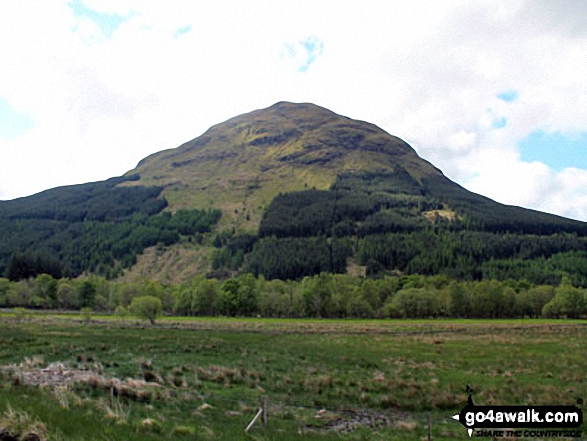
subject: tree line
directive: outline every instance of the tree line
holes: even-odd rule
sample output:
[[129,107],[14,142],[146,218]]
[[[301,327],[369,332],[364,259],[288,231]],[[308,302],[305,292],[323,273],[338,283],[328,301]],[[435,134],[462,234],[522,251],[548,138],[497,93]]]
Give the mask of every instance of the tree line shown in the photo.
[[547,236],[508,234],[466,230],[456,231],[430,226],[424,230],[369,235],[365,237],[343,236],[278,237],[274,236],[260,238],[249,234],[233,234],[226,232],[217,234],[213,242],[217,249],[212,256],[212,275],[223,278],[239,271],[271,279],[296,280],[322,272],[345,273],[351,258],[365,269],[367,275],[375,277],[396,273],[431,275],[443,275],[460,281],[487,280],[525,279],[535,284],[560,284],[564,276],[568,277],[575,286],[587,287],[587,238],[580,237],[573,233],[560,233]]
[[345,273],[350,258],[366,268],[368,275],[377,277],[394,272],[429,275],[441,274],[462,281],[525,279],[537,284],[559,284],[566,274],[577,286],[587,286],[587,227],[584,223],[530,210],[502,205],[481,196],[468,192],[445,178],[425,178],[420,182],[415,181],[404,169],[398,167],[394,172],[369,172],[340,174],[329,190],[309,190],[280,194],[273,199],[261,221],[257,237],[240,240],[237,234],[214,242],[218,249],[212,260],[214,275],[230,275],[236,271],[247,272],[270,279],[295,280],[322,272]]
[[188,316],[237,316],[343,318],[426,318],[441,317],[464,318],[522,318],[555,317],[578,318],[587,316],[587,290],[575,286],[566,278],[557,286],[510,280],[456,281],[444,276],[426,276],[418,275],[388,276],[378,279],[365,279],[343,274],[323,273],[313,276],[307,276],[298,281],[267,280],[262,276],[257,277],[247,274],[222,281],[201,276],[180,285],[169,285],[147,280],[126,283],[110,281],[98,276],[79,279],[56,279],[47,274],[15,282],[0,278],[0,306],[72,310],[87,308],[97,311],[123,313],[129,310],[135,299],[146,297],[157,298],[164,313]]
[[15,282],[46,273],[55,278],[74,278],[84,274],[97,274],[111,280],[133,264],[145,248],[156,245],[167,246],[184,239],[214,246],[209,276],[223,279],[243,272],[268,279],[298,280],[324,272],[345,273],[350,262],[366,268],[367,275],[377,277],[392,274],[444,275],[462,281],[525,279],[535,284],[559,284],[566,275],[575,286],[587,287],[587,227],[583,223],[529,210],[501,205],[465,190],[443,177],[425,177],[418,181],[399,165],[393,172],[363,172],[341,173],[329,190],[308,190],[277,195],[265,212],[257,233],[226,231],[211,233],[221,214],[219,210],[183,210],[173,214],[162,211],[168,203],[161,196],[162,188],[129,185],[137,176],[121,177],[102,182],[57,188],[20,200],[0,202],[0,228],[4,233],[0,242],[0,274]]
[[120,274],[121,270],[134,264],[136,257],[147,247],[159,244],[169,245],[178,241],[181,236],[189,236],[199,240],[202,233],[211,231],[222,213],[218,210],[181,210],[173,214],[161,211],[167,207],[167,201],[161,197],[162,187],[146,187],[138,185],[123,185],[139,179],[138,174],[92,183],[55,188],[24,198],[0,202],[0,229],[3,233],[0,242],[0,274],[12,280],[26,279],[46,272],[54,277],[76,277],[84,273],[96,273],[111,278]]
[[210,231],[220,218],[220,210],[181,210],[173,214],[166,212],[153,215],[138,214],[116,221],[88,221],[71,224],[65,228],[39,240],[22,251],[18,249],[12,253],[4,272],[7,278],[14,281],[25,279],[44,273],[49,274],[56,278],[65,277],[76,277],[84,273],[94,273],[110,278],[116,277],[124,269],[134,264],[137,257],[145,248],[159,244],[167,246],[178,242],[182,236],[193,237],[197,240],[201,240],[202,234]]
[[431,229],[416,233],[404,232],[404,233],[372,235],[358,241],[358,250],[356,254],[359,262],[367,267],[369,275],[389,270],[396,270],[407,273],[428,275],[443,274],[459,280],[516,279],[526,279],[537,284],[559,284],[565,274],[573,278],[576,285],[587,286],[587,239],[574,234],[562,233],[547,236],[508,234],[474,231],[451,231],[440,229]]

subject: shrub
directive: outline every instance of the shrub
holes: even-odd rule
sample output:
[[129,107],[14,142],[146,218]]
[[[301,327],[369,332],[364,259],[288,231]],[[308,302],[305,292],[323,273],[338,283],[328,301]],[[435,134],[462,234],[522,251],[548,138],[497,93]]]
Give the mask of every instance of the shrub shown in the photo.
[[556,290],[556,294],[543,308],[542,312],[544,317],[559,317],[564,316],[568,318],[578,318],[586,312],[586,305],[583,291],[570,285],[561,285]]
[[434,289],[418,288],[408,288],[400,290],[394,297],[388,299],[384,307],[384,314],[389,317],[423,318],[437,316],[440,308],[438,296],[438,292]]
[[161,314],[162,308],[162,303],[160,299],[156,297],[152,296],[141,296],[133,298],[130,308],[131,312],[135,315],[141,318],[149,320],[151,324],[155,324],[156,318]]

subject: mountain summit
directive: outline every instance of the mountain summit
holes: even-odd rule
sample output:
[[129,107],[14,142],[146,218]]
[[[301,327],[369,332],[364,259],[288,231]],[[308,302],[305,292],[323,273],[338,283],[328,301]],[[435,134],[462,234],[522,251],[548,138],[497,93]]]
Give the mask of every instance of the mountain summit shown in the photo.
[[200,136],[176,148],[156,153],[142,160],[134,170],[129,171],[127,175],[141,177],[122,185],[163,186],[162,196],[168,201],[171,210],[196,207],[215,207],[223,211],[221,225],[254,232],[276,194],[310,189],[325,190],[330,189],[340,175],[366,172],[383,173],[389,176],[403,176],[401,192],[406,192],[406,186],[411,188],[410,192],[430,195],[443,202],[450,211],[456,210],[488,225],[501,224],[503,230],[518,229],[521,222],[524,230],[542,233],[560,230],[553,223],[584,230],[585,223],[568,221],[561,217],[503,205],[468,191],[446,178],[441,171],[419,156],[410,145],[373,124],[339,115],[325,108],[309,103],[279,102],[269,107],[232,118],[212,127]]
[[364,171],[392,172],[401,167],[418,181],[427,176],[442,176],[441,172],[423,159],[405,142],[370,123],[354,120],[313,104],[280,102],[268,108],[244,114],[212,127],[199,137],[174,149],[162,151],[145,158],[129,174],[138,174],[141,178],[131,185],[164,186],[163,195],[169,202],[172,209],[212,205],[222,209],[225,223],[252,230],[256,228],[266,208],[276,194],[313,188],[326,190],[332,185],[340,173]]

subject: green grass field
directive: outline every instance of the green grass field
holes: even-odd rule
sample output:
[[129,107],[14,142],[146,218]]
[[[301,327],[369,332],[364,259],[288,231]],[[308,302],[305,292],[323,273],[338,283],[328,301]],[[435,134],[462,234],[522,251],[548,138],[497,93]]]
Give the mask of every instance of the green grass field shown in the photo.
[[[0,426],[43,426],[49,440],[153,440],[162,438],[216,440],[288,440],[292,439],[405,440],[427,439],[427,416],[431,418],[433,440],[468,439],[465,428],[449,418],[466,404],[466,384],[472,386],[476,405],[512,405],[516,404],[571,405],[579,398],[587,399],[587,322],[554,320],[459,320],[379,321],[164,318],[154,328],[130,319],[124,321],[108,316],[94,316],[89,324],[76,314],[34,314],[26,316],[5,312],[0,315],[0,380]],[[247,435],[245,429],[258,410],[261,397],[267,398],[268,424],[264,428],[258,421]],[[81,381],[61,384],[68,375]],[[47,383],[40,387],[29,383]]]

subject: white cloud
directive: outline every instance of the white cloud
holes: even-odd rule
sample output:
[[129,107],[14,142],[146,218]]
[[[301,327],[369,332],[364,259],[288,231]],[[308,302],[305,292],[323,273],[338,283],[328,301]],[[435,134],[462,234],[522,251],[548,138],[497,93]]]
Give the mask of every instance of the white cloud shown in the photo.
[[506,204],[536,207],[543,204],[545,199],[552,193],[559,190],[558,186],[553,184],[555,176],[546,165],[539,162],[529,163],[519,162],[514,155],[505,153],[498,149],[494,150],[486,149],[477,155],[476,159],[483,166],[482,170],[467,183],[467,187],[473,191],[501,201]]
[[[354,118],[370,121],[411,143],[419,153],[443,170],[449,177],[499,201],[538,208],[587,220],[584,170],[553,172],[543,164],[521,162],[516,143],[534,131],[587,132],[587,84],[583,79],[587,58],[587,29],[583,24],[586,3],[537,1],[514,2],[414,1],[373,1],[367,9],[360,1],[288,2],[259,1],[173,2],[126,0],[84,0],[82,5],[101,14],[127,18],[107,37],[93,20],[74,15],[68,1],[35,3],[33,8],[14,0],[0,2],[0,94],[17,112],[31,115],[37,124],[33,130],[12,141],[1,140],[0,197],[16,197],[57,185],[101,179],[124,173],[149,153],[176,146],[200,134],[211,125],[231,117],[282,100],[313,102]],[[515,90],[517,99],[503,101],[498,95]],[[294,56],[283,56],[288,44]],[[179,29],[190,30],[175,39]]]

